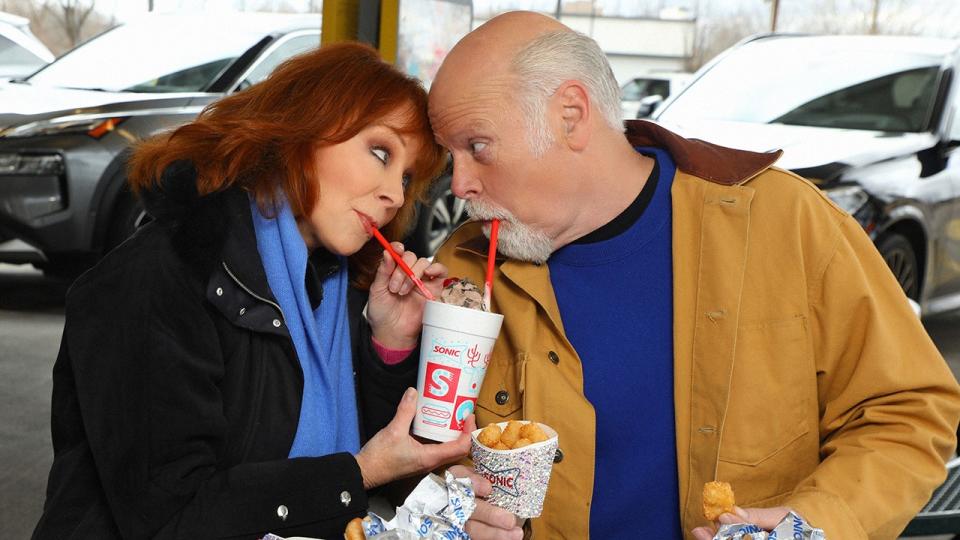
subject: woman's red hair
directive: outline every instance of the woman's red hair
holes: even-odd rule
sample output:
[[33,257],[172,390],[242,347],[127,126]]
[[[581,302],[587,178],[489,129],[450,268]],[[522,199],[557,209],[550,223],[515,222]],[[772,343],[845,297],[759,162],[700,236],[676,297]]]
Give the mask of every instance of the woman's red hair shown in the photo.
[[[405,196],[405,201],[394,219],[381,229],[388,239],[402,239],[414,215],[414,202],[423,199],[431,181],[438,175],[444,163],[444,151],[434,141],[427,114],[427,94],[419,82],[382,61],[374,48],[354,42],[326,46],[285,61],[263,82],[212,103],[194,121],[169,133],[139,143],[128,165],[129,184],[136,191],[155,188],[165,169],[175,161],[190,160],[197,171],[197,191],[201,196],[238,184],[255,196],[262,211],[270,215],[278,188],[283,190],[295,217],[309,216],[320,194],[314,171],[314,155],[317,148],[347,141],[371,124],[400,111],[406,123],[401,130],[419,140],[420,149]],[[382,249],[372,241],[351,258],[358,286],[369,285]]]

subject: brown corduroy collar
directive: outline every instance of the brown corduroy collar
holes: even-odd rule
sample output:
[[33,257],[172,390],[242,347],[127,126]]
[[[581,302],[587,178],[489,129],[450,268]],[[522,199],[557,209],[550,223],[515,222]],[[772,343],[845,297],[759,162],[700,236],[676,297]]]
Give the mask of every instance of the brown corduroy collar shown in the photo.
[[782,150],[765,153],[752,152],[725,147],[697,139],[688,139],[676,134],[653,122],[642,120],[627,120],[626,125],[626,137],[632,146],[647,146],[663,148],[669,152],[679,170],[715,183],[726,185],[733,185],[745,182],[771,166],[781,157]]

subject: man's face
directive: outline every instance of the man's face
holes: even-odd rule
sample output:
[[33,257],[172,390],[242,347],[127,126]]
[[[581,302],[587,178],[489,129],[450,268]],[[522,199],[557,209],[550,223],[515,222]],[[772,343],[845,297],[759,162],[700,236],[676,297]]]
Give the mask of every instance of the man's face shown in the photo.
[[487,79],[470,86],[465,80],[448,77],[434,83],[430,97],[430,116],[436,139],[451,152],[453,159],[452,189],[457,196],[465,199],[474,219],[501,218],[500,252],[513,258],[538,261],[545,260],[552,249],[551,241],[562,227],[562,196],[557,189],[554,151],[549,149],[543,157],[534,156],[527,134],[528,129],[515,98],[514,84],[508,79]]

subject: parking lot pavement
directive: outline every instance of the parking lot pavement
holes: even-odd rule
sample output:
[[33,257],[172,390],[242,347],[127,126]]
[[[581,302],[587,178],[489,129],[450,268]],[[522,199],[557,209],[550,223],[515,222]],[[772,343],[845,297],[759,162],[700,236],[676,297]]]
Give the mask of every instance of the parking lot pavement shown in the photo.
[[27,266],[0,265],[0,521],[3,525],[4,535],[13,538],[28,538],[41,511],[46,480],[52,458],[49,426],[52,366],[58,350],[63,324],[63,297],[66,287],[63,283],[47,280],[38,272]]
[[[49,426],[52,367],[58,350],[63,324],[63,298],[67,287],[66,283],[46,279],[37,271],[28,266],[0,265],[0,520],[3,538],[28,538],[41,512],[47,475],[52,458]],[[960,313],[925,320],[926,327],[948,361],[955,375],[960,374]],[[952,536],[924,537],[924,540],[949,540]]]

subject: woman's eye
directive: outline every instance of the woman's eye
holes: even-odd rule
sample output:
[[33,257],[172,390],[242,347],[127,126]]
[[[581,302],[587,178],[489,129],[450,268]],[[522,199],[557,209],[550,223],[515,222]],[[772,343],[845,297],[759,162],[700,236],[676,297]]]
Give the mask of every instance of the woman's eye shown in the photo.
[[471,142],[469,145],[472,153],[476,154],[482,152],[487,146],[487,144],[483,142]]
[[375,155],[383,164],[387,164],[389,160],[390,154],[386,149],[379,147],[371,147],[371,153]]

